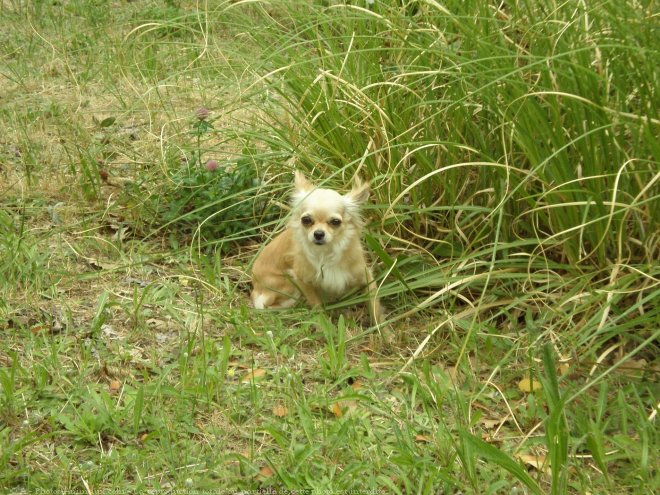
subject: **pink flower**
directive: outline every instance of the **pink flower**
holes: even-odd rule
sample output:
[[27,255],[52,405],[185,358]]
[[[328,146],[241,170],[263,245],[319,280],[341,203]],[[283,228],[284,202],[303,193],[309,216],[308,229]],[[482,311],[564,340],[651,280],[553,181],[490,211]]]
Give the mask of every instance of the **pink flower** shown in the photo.
[[208,171],[212,172],[217,170],[219,167],[219,163],[215,160],[211,160],[213,159],[206,161],[205,167]]
[[196,117],[201,121],[202,121],[206,120],[209,116],[210,115],[210,111],[206,108],[204,107],[200,107],[195,113]]

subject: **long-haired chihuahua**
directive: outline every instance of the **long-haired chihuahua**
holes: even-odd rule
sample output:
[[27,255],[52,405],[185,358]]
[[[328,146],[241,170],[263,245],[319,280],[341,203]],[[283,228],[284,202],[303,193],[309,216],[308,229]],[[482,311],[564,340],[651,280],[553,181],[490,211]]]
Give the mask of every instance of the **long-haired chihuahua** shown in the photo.
[[359,211],[360,205],[366,201],[369,195],[369,185],[357,179],[350,193],[342,195],[333,190],[318,188],[308,181],[301,172],[295,171],[291,218],[286,229],[267,244],[255,260],[252,271],[252,285],[251,301],[256,309],[293,307],[302,295],[310,306],[316,306],[339,299],[354,289],[363,288],[369,292],[369,312],[374,324],[381,323],[383,315],[372,274],[366,262],[360,238],[364,222]]

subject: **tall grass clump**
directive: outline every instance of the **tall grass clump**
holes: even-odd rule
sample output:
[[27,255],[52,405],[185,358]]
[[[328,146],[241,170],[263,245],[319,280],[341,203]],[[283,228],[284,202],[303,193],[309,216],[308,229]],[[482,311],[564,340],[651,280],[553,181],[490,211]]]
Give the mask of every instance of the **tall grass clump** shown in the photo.
[[[600,301],[600,321],[589,330],[603,331],[610,317],[601,308],[620,304],[644,313],[655,286],[658,228],[654,213],[660,205],[657,164],[660,152],[657,85],[659,56],[650,3],[589,5],[521,2],[496,6],[481,2],[250,2],[227,6],[225,13],[242,17],[244,33],[262,50],[258,61],[248,64],[258,78],[253,88],[271,96],[263,109],[269,116],[261,130],[268,143],[292,154],[298,167],[340,186],[357,173],[371,180],[377,205],[370,213],[380,228],[379,243],[399,258],[383,290],[390,295],[418,288],[425,306],[456,298],[456,291],[424,293],[424,288],[446,286],[451,275],[470,278],[468,299],[488,302],[487,287],[502,286],[501,298],[519,298],[538,290],[554,299],[572,292],[573,300],[561,312],[575,311],[585,291]],[[422,254],[431,266],[407,270],[408,284],[400,284],[394,274],[411,254]]]
[[[368,214],[372,221],[370,247],[381,263],[380,291],[392,309],[391,320],[404,321],[416,314],[425,315],[430,334],[417,349],[417,357],[433,336],[452,330],[447,352],[457,367],[467,356],[499,345],[498,366],[506,367],[513,357],[527,353],[530,363],[543,361],[540,342],[552,345],[556,360],[579,356],[595,365],[580,388],[553,403],[553,414],[543,419],[550,439],[556,430],[567,443],[564,415],[582,394],[592,390],[604,377],[630,359],[655,356],[658,335],[658,237],[660,134],[658,85],[660,50],[651,2],[549,3],[528,1],[500,3],[428,0],[379,2],[242,2],[227,4],[222,13],[233,18],[242,37],[250,40],[245,66],[256,78],[250,89],[261,98],[264,118],[250,129],[252,138],[293,157],[293,165],[281,165],[278,171],[296,167],[334,187],[343,187],[356,174],[371,181],[374,199]],[[587,440],[580,439],[553,452],[554,493],[566,491],[567,448],[574,454]],[[619,349],[617,361],[605,359],[614,346]]]

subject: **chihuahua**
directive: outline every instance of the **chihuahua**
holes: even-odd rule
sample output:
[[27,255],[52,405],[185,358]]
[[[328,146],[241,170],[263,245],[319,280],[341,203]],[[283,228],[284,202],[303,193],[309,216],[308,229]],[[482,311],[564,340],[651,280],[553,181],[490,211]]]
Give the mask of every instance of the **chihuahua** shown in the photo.
[[251,299],[255,309],[292,307],[302,295],[310,306],[317,306],[338,299],[354,289],[363,288],[369,292],[369,312],[375,325],[382,321],[382,308],[376,296],[376,287],[371,271],[367,266],[360,238],[364,223],[359,212],[360,205],[366,201],[369,195],[369,185],[357,179],[349,194],[342,195],[333,190],[317,188],[296,170],[294,184],[295,188],[292,199],[292,214],[287,228],[270,242],[260,253],[254,263],[252,271],[253,287]]

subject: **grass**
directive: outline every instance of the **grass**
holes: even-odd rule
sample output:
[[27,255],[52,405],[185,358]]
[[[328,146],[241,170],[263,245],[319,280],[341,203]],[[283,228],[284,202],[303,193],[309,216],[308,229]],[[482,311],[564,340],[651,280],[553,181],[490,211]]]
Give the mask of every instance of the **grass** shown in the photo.
[[[492,5],[482,2],[200,2],[143,0],[119,4],[72,2],[5,2],[0,9],[2,39],[0,136],[0,488],[13,494],[42,490],[104,492],[294,489],[396,493],[654,493],[658,491],[657,385],[659,156],[658,44],[653,2],[549,3],[526,1]],[[356,295],[318,312],[301,308],[261,313],[248,308],[249,266],[263,242],[282,226],[294,167],[328,186],[345,189],[357,173],[372,183],[367,239],[394,340],[388,344],[366,320]]]

